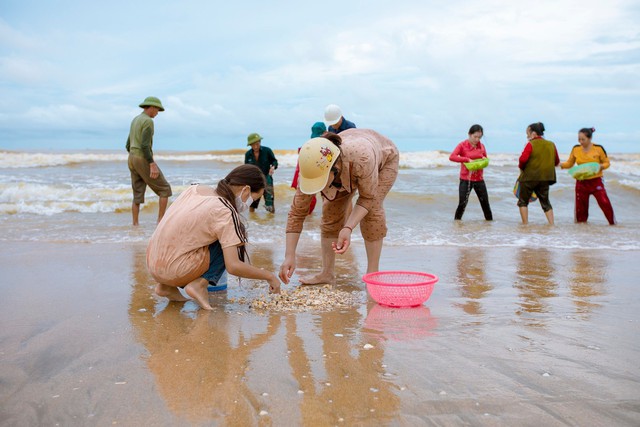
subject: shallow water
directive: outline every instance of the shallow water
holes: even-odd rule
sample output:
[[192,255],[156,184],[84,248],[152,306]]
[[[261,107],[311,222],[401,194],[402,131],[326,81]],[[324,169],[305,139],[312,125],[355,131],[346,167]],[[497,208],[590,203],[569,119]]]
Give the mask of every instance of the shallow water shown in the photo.
[[[606,172],[606,184],[620,225],[610,227],[593,201],[590,224],[573,224],[573,180],[562,170],[551,194],[557,226],[549,228],[537,203],[531,206],[529,227],[522,226],[511,190],[517,174],[516,155],[495,153],[485,175],[495,221],[486,223],[473,193],[462,222],[452,221],[458,195],[458,166],[450,163],[446,152],[403,153],[398,181],[386,202],[389,229],[380,268],[426,271],[440,276],[430,300],[415,309],[391,309],[371,302],[360,278],[366,269],[363,243],[356,229],[352,249],[336,261],[337,288],[359,293],[363,304],[326,312],[283,313],[254,311],[230,298],[264,295],[265,283],[230,279],[228,291],[212,294],[213,312],[200,311],[195,303],[171,303],[152,294],[154,283],[145,268],[145,247],[154,227],[158,201],[150,192],[138,228],[131,227],[129,175],[123,153],[4,153],[0,158],[0,292],[0,362],[1,397],[0,424],[13,425],[535,425],[638,425],[640,421],[640,379],[637,366],[640,350],[637,282],[640,241],[640,155],[611,156],[613,168]],[[276,153],[282,162],[276,174],[276,216],[261,210],[250,217],[251,260],[260,267],[274,271],[283,260],[286,213],[293,194],[289,184],[295,164],[295,153]],[[192,182],[212,184],[241,162],[241,152],[159,154],[156,158],[177,194]],[[319,212],[307,219],[298,257],[298,275],[318,270]]]
[[[530,205],[530,227],[522,227],[512,191],[518,172],[516,154],[494,154],[485,175],[495,222],[485,223],[475,192],[471,196],[462,222],[452,221],[458,198],[458,165],[448,161],[448,153],[434,152],[402,153],[400,176],[385,203],[389,232],[384,245],[395,246],[411,245],[422,246],[493,247],[590,248],[597,249],[634,250],[640,247],[640,154],[611,155],[612,166],[604,175],[619,225],[610,228],[597,205],[592,199],[589,225],[573,224],[574,180],[564,171],[558,170],[558,183],[551,188],[551,196],[557,227],[549,228],[537,201]],[[135,230],[129,227],[131,193],[126,158],[122,153],[73,153],[43,154],[4,152],[0,166],[0,239],[18,241],[119,242],[146,241],[152,233],[158,200],[150,190],[142,212],[142,226]],[[242,154],[235,152],[179,153],[157,154],[157,160],[174,189],[174,197],[193,182],[213,185],[242,161]],[[251,217],[250,230],[253,243],[270,242],[283,246],[286,214],[294,192],[289,186],[296,160],[294,152],[277,152],[281,165],[275,176],[277,213],[273,218],[262,209]],[[305,238],[318,239],[319,210],[306,222]],[[360,239],[357,229],[353,239]]]

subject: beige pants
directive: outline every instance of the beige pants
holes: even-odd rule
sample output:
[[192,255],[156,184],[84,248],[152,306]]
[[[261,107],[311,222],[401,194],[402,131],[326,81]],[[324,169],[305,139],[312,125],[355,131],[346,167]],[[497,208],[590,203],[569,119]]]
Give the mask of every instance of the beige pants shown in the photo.
[[[387,161],[379,172],[379,178],[378,191],[375,196],[373,205],[367,214],[360,223],[361,233],[364,239],[368,241],[375,241],[385,238],[387,233],[386,217],[383,205],[384,200],[395,182],[398,174],[399,160],[399,155]],[[351,211],[353,197],[356,192],[339,191],[333,201],[323,199],[321,234],[323,238],[336,238],[344,224]]]
[[173,193],[161,170],[159,176],[155,179],[150,178],[150,167],[148,161],[142,157],[130,154],[128,160],[128,166],[130,171],[133,194],[133,202],[137,204],[143,204],[145,199],[145,193],[147,185],[160,197],[170,197]]

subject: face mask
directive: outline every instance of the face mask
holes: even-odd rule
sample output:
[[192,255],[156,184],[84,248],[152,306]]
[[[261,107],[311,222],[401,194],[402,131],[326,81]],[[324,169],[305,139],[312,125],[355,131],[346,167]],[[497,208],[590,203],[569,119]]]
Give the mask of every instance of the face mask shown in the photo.
[[242,192],[245,190],[243,189],[240,194],[236,197],[236,207],[239,213],[242,213],[248,210],[250,206],[253,202],[253,200],[250,193],[249,195],[246,202],[242,200]]

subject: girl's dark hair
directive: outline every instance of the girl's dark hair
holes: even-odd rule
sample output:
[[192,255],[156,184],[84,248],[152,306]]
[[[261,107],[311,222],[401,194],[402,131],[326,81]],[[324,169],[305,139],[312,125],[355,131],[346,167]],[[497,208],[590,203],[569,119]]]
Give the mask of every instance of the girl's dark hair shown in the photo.
[[329,132],[324,132],[321,137],[327,139],[333,143],[337,146],[340,147],[342,141],[341,137],[337,134]]
[[266,187],[266,180],[262,172],[257,166],[246,164],[237,167],[230,172],[226,177],[218,182],[216,189],[216,193],[230,202],[238,211],[235,200],[235,195],[231,187],[232,185],[241,186],[249,186],[252,192],[256,192]]
[[471,126],[468,133],[470,135],[474,134],[472,133],[481,132],[483,135],[484,133],[482,126],[478,124],[475,124]]
[[589,128],[583,128],[578,132],[584,134],[587,138],[591,139],[593,134],[593,133],[597,130],[593,127]]
[[543,136],[544,134],[545,128],[543,123],[539,122],[531,124],[528,127],[531,131],[536,132],[537,135],[539,136]]
[[[236,197],[231,187],[232,185],[239,186],[249,186],[252,192],[256,192],[266,187],[266,179],[262,172],[257,166],[246,164],[235,168],[224,178],[218,182],[216,189],[217,195],[229,201],[238,211],[238,206],[236,206]],[[243,244],[238,249],[239,258],[244,261],[244,256],[247,252]],[[241,236],[246,240],[246,229],[241,222],[238,224]]]

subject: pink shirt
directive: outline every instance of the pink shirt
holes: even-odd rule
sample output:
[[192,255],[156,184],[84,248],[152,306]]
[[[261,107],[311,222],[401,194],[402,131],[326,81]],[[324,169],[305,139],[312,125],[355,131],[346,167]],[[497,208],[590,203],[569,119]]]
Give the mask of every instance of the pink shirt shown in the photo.
[[479,141],[475,147],[467,139],[459,143],[451,154],[449,160],[456,162],[461,163],[460,172],[460,179],[470,181],[483,181],[483,169],[475,171],[469,171],[463,163],[469,162],[472,160],[481,159],[488,156],[484,145]]
[[218,196],[213,188],[202,185],[192,185],[183,192],[171,205],[151,237],[147,250],[147,267],[154,279],[163,284],[182,286],[199,277],[207,271],[210,262],[209,245],[219,240],[222,248],[244,244],[245,240],[239,232],[240,218],[234,207],[225,199]]

